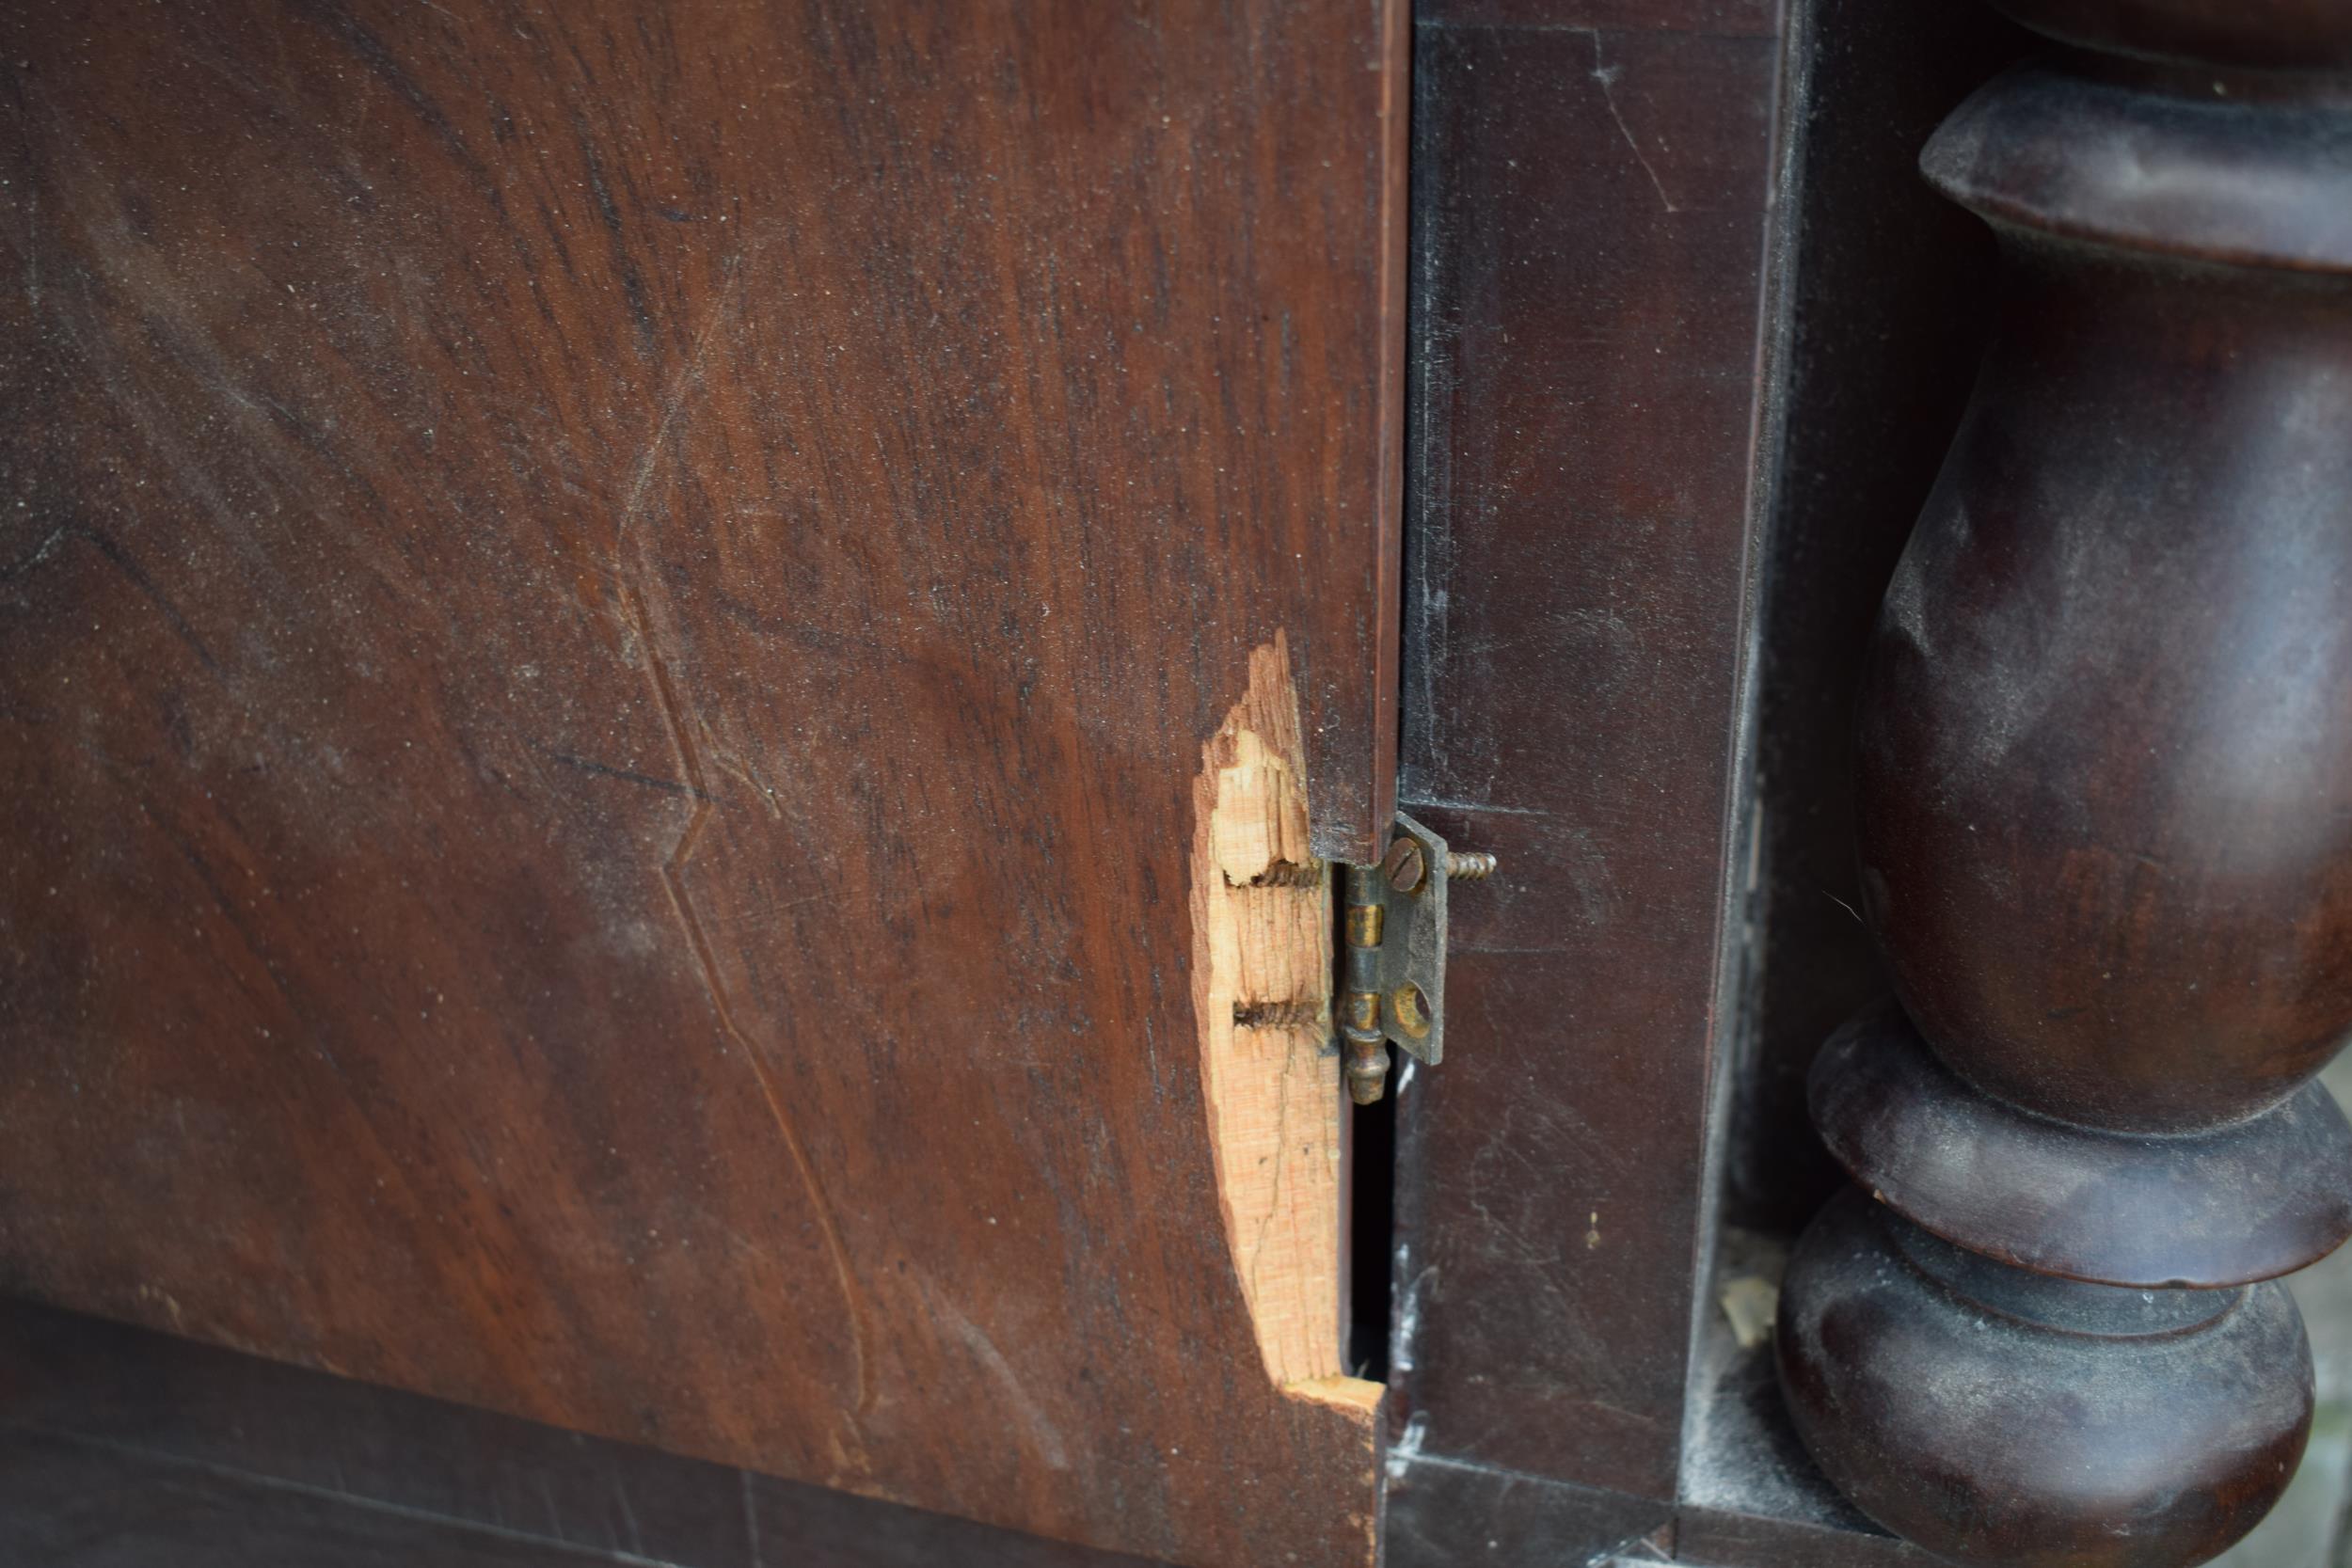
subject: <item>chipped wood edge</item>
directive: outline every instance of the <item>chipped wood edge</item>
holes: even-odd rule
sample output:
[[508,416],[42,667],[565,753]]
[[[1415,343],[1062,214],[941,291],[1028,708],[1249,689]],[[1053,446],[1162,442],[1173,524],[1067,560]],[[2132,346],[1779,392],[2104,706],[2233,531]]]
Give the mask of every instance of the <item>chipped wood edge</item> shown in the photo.
[[1343,1110],[1340,1058],[1325,1052],[1331,1034],[1332,920],[1327,868],[1311,850],[1301,725],[1284,638],[1251,654],[1247,691],[1203,747],[1201,771],[1195,783],[1192,867],[1193,984],[1215,1169],[1227,1237],[1267,1376],[1290,1397],[1341,1409],[1371,1426],[1385,1386],[1345,1375],[1343,1323]]

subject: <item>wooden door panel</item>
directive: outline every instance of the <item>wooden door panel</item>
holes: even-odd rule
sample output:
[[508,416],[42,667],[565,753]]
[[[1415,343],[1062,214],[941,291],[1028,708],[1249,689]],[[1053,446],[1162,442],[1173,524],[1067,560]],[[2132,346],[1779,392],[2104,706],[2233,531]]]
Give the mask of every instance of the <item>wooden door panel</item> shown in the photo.
[[[21,8],[1,22],[9,284],[0,307],[9,504],[0,517],[0,1277],[39,1298],[560,1424],[1177,1561],[1363,1560],[1375,1494],[1368,1388],[1279,1389],[1234,1242],[1203,1089],[1204,993],[1193,900],[1202,747],[1245,708],[1291,742],[1318,853],[1362,853],[1391,806],[1399,6],[1005,4],[217,4]],[[1305,1338],[1283,1376],[1338,1374],[1335,1328]],[[1336,1071],[1293,1051],[1249,1069],[1336,1092]],[[1301,1133],[1336,1159],[1336,1110]],[[1302,1223],[1337,1227],[1331,1181]]]

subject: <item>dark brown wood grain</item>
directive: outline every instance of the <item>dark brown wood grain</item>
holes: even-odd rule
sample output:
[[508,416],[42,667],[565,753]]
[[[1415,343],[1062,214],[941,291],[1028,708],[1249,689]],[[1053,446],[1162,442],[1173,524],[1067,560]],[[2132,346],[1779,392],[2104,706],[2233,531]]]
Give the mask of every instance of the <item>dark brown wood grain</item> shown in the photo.
[[1779,1348],[1783,1387],[1808,1447],[1869,1515],[1947,1560],[2031,1568],[2195,1564],[2214,1557],[2259,1523],[2296,1468],[2310,1427],[2313,1400],[2309,1351],[2295,1304],[2277,1281],[2224,1291],[2147,1291],[2082,1284],[2010,1268],[1939,1243],[1850,1186],[1805,1232],[1781,1298]]
[[[469,1531],[496,1531],[490,1551],[534,1547],[527,1561],[657,1563],[692,1568],[1152,1568],[1148,1560],[999,1530],[962,1519],[680,1458],[24,1303],[0,1303],[0,1442],[64,1450],[43,1463],[0,1469],[0,1542],[43,1542],[5,1559],[62,1568],[179,1568],[199,1548],[261,1553],[281,1538],[310,1554],[298,1562],[342,1568],[345,1543],[377,1541],[410,1563],[452,1562]],[[199,1497],[203,1510],[125,1506],[131,1485]],[[326,1505],[288,1511],[284,1493]]]
[[[1864,911],[1900,999],[1832,1037],[1810,1084],[1815,1121],[1855,1181],[1818,1217],[1790,1259],[1779,1303],[1776,1360],[1793,1423],[1824,1473],[1869,1516],[1945,1560],[2026,1568],[2169,1568],[2206,1560],[2249,1531],[2285,1489],[2311,1427],[2312,1367],[2300,1319],[2275,1276],[2324,1257],[2352,1230],[2352,1129],[2313,1077],[2352,1032],[2352,647],[2344,631],[2352,469],[2341,434],[2352,416],[2352,231],[2344,221],[2343,20],[2309,8],[2152,0],[2139,6],[2016,5],[2021,19],[2116,56],[2062,55],[2005,73],[1946,120],[1921,160],[1937,189],[1994,225],[2005,279],[1994,346],[1886,595],[1860,698],[1856,821]],[[2210,62],[2193,71],[2149,60],[2192,48]]]
[[[1433,1476],[1423,1496],[1628,1494],[1590,1513],[1596,1532],[1638,1516],[1650,1524],[1583,1543],[1588,1551],[1655,1528],[1676,1496],[1708,1148],[1708,1095],[1723,1037],[1724,935],[1745,867],[1735,847],[1753,475],[1781,40],[1770,7],[1584,5],[1424,5],[1416,56],[1417,388],[1403,789],[1412,812],[1461,847],[1499,852],[1503,872],[1453,905],[1446,1063],[1399,1085],[1398,1383],[1413,1452],[1488,1473],[1483,1485]],[[1402,1562],[1474,1560],[1485,1513],[1465,1499],[1451,1519],[1425,1502]]]
[[1621,1545],[1637,1553],[1672,1539],[1674,1507],[1670,1502],[1561,1482],[1524,1473],[1441,1462],[1411,1464],[1387,1491],[1385,1519],[1390,1563],[1447,1564],[1486,1556],[1498,1562],[1613,1564],[1608,1550]]
[[608,1568],[625,1560],[540,1541],[353,1503],[47,1434],[0,1431],[0,1551],[8,1560],[55,1568],[312,1568],[324,1562],[345,1568]]
[[1932,483],[1981,358],[1994,299],[1995,258],[1992,232],[1919,180],[1918,151],[1940,120],[2008,61],[2041,45],[1974,0],[1888,7],[1874,0],[1809,0],[1797,73],[1806,110],[1781,196],[1791,224],[1789,345],[1774,394],[1783,407],[1785,444],[1772,488],[1757,607],[1756,775],[1759,896],[1747,1037],[1734,1068],[1724,1210],[1726,1222],[1794,1235],[1843,1178],[1814,1137],[1804,1107],[1807,1071],[1825,1037],[1887,988],[1865,926],[1852,832],[1852,729],[1856,697],[1883,589]]
[[1813,1075],[1815,1120],[1832,1152],[1883,1202],[1929,1229],[2009,1263],[2071,1278],[2122,1284],[2217,1287],[2279,1276],[2331,1252],[2352,1233],[2352,1130],[2324,1085],[2308,1083],[2270,1114],[2202,1132],[2153,1139],[2068,1124],[2027,1114],[1967,1084],[1939,1059],[1897,1006],[1887,1003],[1858,1017],[1822,1046]]
[[[1862,707],[1859,837],[1866,907],[1909,1012],[1948,1064],[1977,1085],[2038,1113],[2109,1130],[2183,1132],[2240,1120],[2279,1103],[2318,1071],[2352,1031],[2352,626],[2342,613],[2352,577],[2352,446],[2339,438],[2352,419],[2352,286],[2288,282],[2255,269],[2199,276],[2090,250],[2016,246],[1999,343],[1887,599]],[[1984,169],[1994,150],[1940,167]],[[2117,179],[2142,183],[2145,154]]]
[[2039,30],[2072,42],[2143,55],[2152,55],[2265,69],[2344,69],[2352,65],[2352,15],[2328,0],[1994,0],[2005,9]]
[[1935,1560],[1918,1548],[1887,1534],[1835,1528],[1810,1523],[1687,1507],[1678,1513],[1675,1560],[1706,1568],[1931,1568]]
[[36,1297],[605,1435],[1188,1562],[1357,1561],[1368,1551],[1374,1455],[1361,1425],[1267,1385],[1233,1273],[1213,1183],[1186,972],[1188,799],[1202,743],[1241,694],[1249,653],[1286,635],[1302,705],[1317,847],[1360,851],[1386,817],[1401,10],[1372,5],[261,4],[30,5],[0,17],[1,358],[8,503],[0,516],[0,1282]]

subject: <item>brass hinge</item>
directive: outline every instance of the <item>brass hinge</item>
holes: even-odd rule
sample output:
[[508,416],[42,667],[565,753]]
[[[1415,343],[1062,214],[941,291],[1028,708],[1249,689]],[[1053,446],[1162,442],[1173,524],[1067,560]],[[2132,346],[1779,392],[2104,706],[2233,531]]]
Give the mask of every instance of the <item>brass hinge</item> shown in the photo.
[[1436,1067],[1442,1057],[1445,1014],[1444,986],[1449,888],[1453,882],[1481,879],[1497,869],[1494,855],[1450,850],[1443,838],[1399,811],[1391,843],[1379,864],[1347,866],[1343,928],[1344,947],[1338,1022],[1346,1053],[1345,1075],[1351,1099],[1361,1106],[1382,1099],[1391,1063],[1386,1042],[1393,1041],[1425,1066]]

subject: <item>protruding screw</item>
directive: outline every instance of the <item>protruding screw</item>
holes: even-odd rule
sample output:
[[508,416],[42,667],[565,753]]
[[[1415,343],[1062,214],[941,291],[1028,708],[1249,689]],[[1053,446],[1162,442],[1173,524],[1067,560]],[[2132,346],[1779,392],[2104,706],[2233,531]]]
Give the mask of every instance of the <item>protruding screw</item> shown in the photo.
[[[1394,892],[1411,894],[1420,888],[1426,875],[1426,860],[1421,846],[1410,837],[1400,837],[1393,841],[1382,863],[1382,873]],[[1453,881],[1475,881],[1490,876],[1498,869],[1499,860],[1493,853],[1447,850],[1445,861],[1446,876]]]
[[1453,881],[1472,881],[1482,879],[1493,874],[1499,866],[1499,859],[1495,854],[1487,852],[1449,851],[1447,855],[1447,876]]

